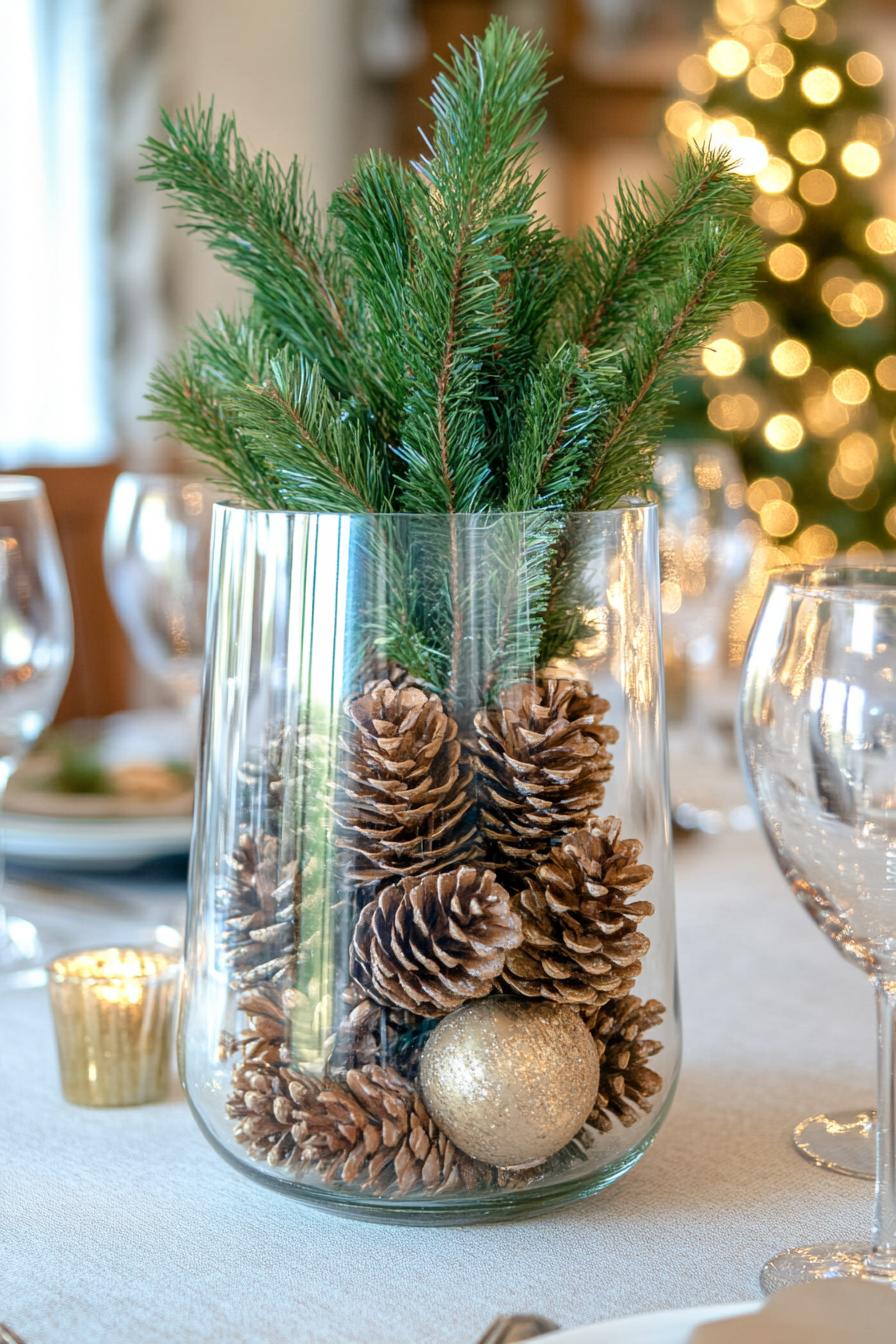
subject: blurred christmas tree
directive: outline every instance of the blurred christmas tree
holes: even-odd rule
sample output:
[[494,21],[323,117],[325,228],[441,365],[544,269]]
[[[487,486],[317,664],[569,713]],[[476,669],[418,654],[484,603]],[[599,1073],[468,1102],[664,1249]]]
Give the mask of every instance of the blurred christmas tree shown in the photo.
[[666,126],[674,143],[726,143],[757,187],[754,215],[767,237],[767,256],[756,301],[741,304],[703,355],[704,377],[684,388],[678,432],[706,436],[710,426],[730,433],[742,457],[749,484],[748,500],[774,550],[758,561],[817,560],[839,551],[871,556],[894,545],[896,527],[896,220],[882,212],[879,175],[895,131],[883,110],[881,60],[840,37],[836,4],[815,0],[781,6],[779,0],[716,0],[714,20],[707,24],[704,51],[685,58],[678,71],[683,93],[666,111]]

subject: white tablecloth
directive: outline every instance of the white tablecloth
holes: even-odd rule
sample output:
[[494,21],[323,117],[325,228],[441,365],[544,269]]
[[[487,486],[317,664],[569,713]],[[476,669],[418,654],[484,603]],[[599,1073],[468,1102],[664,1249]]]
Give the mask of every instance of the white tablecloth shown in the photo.
[[[68,1106],[60,1099],[46,990],[0,992],[0,1315],[32,1344],[213,1344],[469,1344],[498,1312],[534,1311],[568,1326],[655,1308],[756,1298],[758,1269],[770,1254],[790,1243],[865,1236],[870,1218],[871,1183],[814,1170],[790,1147],[790,1127],[804,1112],[867,1105],[873,1097],[873,995],[860,973],[842,961],[796,906],[757,835],[686,841],[678,855],[679,936],[686,1045],[679,1095],[654,1147],[630,1174],[591,1201],[531,1222],[460,1229],[407,1229],[342,1221],[267,1191],[231,1170],[204,1142],[182,1099],[128,1111],[92,1111]],[[96,906],[73,942],[104,923]],[[125,922],[127,905],[119,903],[107,919]],[[74,920],[77,902],[56,915]]]

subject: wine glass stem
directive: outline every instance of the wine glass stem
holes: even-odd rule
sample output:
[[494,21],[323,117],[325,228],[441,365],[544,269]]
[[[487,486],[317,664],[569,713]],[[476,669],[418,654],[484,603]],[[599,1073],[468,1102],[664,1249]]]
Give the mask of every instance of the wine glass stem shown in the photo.
[[890,1275],[896,1274],[896,1071],[894,1067],[896,1000],[896,982],[881,979],[876,982],[878,1021],[878,1095],[876,1137],[876,1178],[874,1223],[871,1254],[868,1259],[869,1267]]

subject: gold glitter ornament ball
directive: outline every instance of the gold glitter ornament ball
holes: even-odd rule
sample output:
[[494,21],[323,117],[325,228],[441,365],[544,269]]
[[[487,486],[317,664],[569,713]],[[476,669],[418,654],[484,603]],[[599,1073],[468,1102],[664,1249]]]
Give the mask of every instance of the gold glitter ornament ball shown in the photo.
[[471,1156],[498,1167],[523,1167],[542,1162],[565,1146],[584,1125],[596,1099],[599,1080],[599,1058],[596,1044],[579,1015],[569,1006],[497,996],[469,1003],[446,1016],[430,1035],[421,1058],[419,1082],[423,1098],[431,1116],[459,1149]]

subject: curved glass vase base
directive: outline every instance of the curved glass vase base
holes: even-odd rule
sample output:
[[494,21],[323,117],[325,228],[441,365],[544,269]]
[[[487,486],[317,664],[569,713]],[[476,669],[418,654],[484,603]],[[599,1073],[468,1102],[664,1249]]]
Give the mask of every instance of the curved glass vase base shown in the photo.
[[760,1283],[764,1294],[770,1295],[793,1285],[822,1279],[843,1278],[857,1278],[890,1286],[896,1286],[896,1262],[876,1263],[870,1243],[846,1242],[821,1244],[784,1251],[767,1262],[760,1274]]
[[861,1112],[844,1112],[824,1113],[806,1118],[794,1128],[793,1143],[800,1155],[815,1166],[849,1176],[870,1180],[874,1179],[874,1130],[876,1113],[871,1109]]
[[325,1185],[294,1181],[279,1175],[263,1164],[247,1164],[243,1155],[223,1142],[207,1125],[200,1110],[187,1098],[194,1117],[207,1141],[234,1169],[266,1187],[330,1214],[347,1219],[407,1226],[454,1226],[523,1220],[552,1212],[573,1202],[587,1199],[612,1185],[634,1167],[651,1147],[672,1103],[678,1078],[671,1081],[662,1108],[656,1112],[650,1129],[637,1144],[627,1149],[619,1158],[588,1174],[523,1190],[508,1189],[504,1194],[491,1192],[486,1199],[476,1191],[437,1200],[386,1198],[361,1194],[352,1189],[341,1190]]

